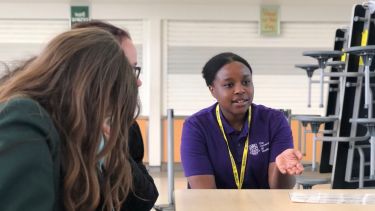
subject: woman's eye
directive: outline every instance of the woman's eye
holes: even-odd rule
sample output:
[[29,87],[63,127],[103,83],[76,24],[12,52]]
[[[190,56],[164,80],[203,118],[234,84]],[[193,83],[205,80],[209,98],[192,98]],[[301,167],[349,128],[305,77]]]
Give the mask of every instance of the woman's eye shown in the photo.
[[233,87],[233,84],[231,83],[227,83],[229,84],[224,84],[224,87],[229,88]]
[[247,81],[243,81],[243,85],[247,85],[246,86],[251,84],[251,81],[249,80],[245,80]]

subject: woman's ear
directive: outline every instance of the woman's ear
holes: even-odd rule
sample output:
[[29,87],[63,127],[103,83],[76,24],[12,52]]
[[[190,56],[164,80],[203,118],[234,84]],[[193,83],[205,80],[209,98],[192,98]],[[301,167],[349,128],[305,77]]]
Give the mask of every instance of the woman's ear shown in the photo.
[[109,140],[110,134],[110,127],[109,122],[107,119],[102,125],[102,131],[104,136],[106,140]]
[[212,96],[216,99],[215,91],[213,86],[212,85],[208,86],[208,87]]

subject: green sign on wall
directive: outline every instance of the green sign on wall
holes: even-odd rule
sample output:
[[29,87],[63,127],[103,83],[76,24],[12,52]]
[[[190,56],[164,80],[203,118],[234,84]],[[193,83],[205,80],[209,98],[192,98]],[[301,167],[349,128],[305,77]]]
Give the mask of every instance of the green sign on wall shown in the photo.
[[71,26],[76,23],[82,22],[86,22],[90,20],[90,15],[89,6],[71,6]]
[[263,35],[275,36],[280,34],[280,19],[279,6],[269,5],[261,5],[260,12],[260,34]]

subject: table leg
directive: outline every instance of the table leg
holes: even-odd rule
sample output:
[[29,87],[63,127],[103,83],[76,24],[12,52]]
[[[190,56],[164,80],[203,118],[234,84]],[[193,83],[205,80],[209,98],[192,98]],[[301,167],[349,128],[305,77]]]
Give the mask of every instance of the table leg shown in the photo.
[[311,81],[311,77],[309,77],[308,80],[308,103],[307,107],[309,107],[310,109],[311,105],[311,86],[312,82]]
[[371,179],[375,179],[375,136],[371,136],[370,141],[370,146],[371,144],[370,151],[370,177]]
[[313,142],[312,157],[312,171],[315,171],[316,167],[316,139],[317,135],[318,134],[314,133],[313,138]]
[[306,155],[306,128],[308,127],[304,127],[303,136],[303,151],[302,153],[305,157]]
[[319,107],[321,108],[323,107],[324,89],[324,70],[322,67],[320,74],[320,102]]
[[301,151],[301,137],[302,139],[301,130],[301,122],[298,121],[298,150]]
[[[365,69],[365,103],[364,107],[367,108],[369,108],[370,101],[369,97],[370,83],[369,68],[366,64]],[[370,115],[369,118],[371,118]]]

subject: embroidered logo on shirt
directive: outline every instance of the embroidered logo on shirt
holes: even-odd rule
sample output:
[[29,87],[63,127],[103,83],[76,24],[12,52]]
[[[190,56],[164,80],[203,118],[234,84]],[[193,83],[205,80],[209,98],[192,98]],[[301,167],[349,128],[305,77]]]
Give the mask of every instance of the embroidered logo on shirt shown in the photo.
[[269,150],[269,142],[259,142],[259,145],[262,152],[270,151]]
[[254,155],[258,155],[259,151],[260,151],[257,145],[258,144],[250,144],[249,146],[249,150],[250,154],[256,156]]

